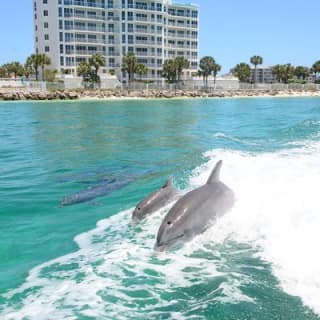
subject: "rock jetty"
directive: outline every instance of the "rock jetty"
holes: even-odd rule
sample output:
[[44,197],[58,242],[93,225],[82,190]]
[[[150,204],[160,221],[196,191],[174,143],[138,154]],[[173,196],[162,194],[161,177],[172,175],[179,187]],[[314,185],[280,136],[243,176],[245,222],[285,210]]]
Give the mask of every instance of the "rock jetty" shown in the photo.
[[153,89],[137,91],[133,90],[90,90],[78,89],[76,90],[59,90],[52,92],[41,92],[15,91],[0,91],[0,100],[6,101],[27,100],[33,100],[37,101],[46,100],[64,100],[87,99],[109,99],[126,98],[130,99],[139,98],[151,99],[158,98],[166,99],[179,98],[202,98],[247,97],[253,97],[292,96],[320,96],[320,91],[310,90],[232,90],[207,92],[198,90],[169,90]]

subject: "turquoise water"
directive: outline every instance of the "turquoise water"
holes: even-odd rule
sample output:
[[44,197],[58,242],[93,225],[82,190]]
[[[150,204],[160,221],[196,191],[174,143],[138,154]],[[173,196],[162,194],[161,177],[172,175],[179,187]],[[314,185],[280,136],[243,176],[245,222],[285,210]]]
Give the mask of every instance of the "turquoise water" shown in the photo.
[[[320,319],[320,256],[318,246],[320,239],[319,191],[320,187],[320,98],[261,98],[257,99],[158,100],[150,101],[30,102],[0,103],[0,319],[261,319]],[[233,209],[205,233],[176,251],[163,254],[154,254],[153,249],[157,229],[169,207],[164,208],[138,226],[130,225],[130,215],[135,204],[172,175],[176,186],[183,192],[204,184],[215,162],[221,158],[224,162],[220,178],[235,191],[237,200]],[[92,202],[65,207],[59,204],[63,197],[102,181],[106,178],[130,179],[130,184]]]

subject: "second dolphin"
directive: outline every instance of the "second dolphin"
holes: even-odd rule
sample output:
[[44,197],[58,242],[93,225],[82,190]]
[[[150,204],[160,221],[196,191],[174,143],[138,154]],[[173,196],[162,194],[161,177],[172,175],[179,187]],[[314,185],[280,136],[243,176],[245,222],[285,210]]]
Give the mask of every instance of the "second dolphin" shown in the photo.
[[135,222],[142,220],[151,214],[160,209],[176,198],[179,194],[177,189],[173,186],[171,178],[159,189],[153,192],[140,202],[138,204],[133,212],[132,216],[132,220]]

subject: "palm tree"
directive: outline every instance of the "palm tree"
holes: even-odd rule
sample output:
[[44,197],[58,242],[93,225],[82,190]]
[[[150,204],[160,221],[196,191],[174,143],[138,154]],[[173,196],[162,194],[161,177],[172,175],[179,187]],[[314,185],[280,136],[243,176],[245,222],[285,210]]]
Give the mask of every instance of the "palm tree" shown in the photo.
[[174,63],[176,68],[177,76],[177,80],[180,82],[183,69],[185,69],[189,68],[189,61],[183,57],[181,56],[179,56],[174,59]]
[[[91,69],[90,76],[90,80],[93,86],[95,87],[95,84],[100,83],[100,77],[98,73],[100,67],[105,66],[106,62],[105,57],[102,55],[98,53],[95,53],[97,54],[93,54],[89,59],[88,62]],[[93,71],[92,69],[93,67]]]
[[320,60],[317,61],[313,64],[312,69],[315,74],[315,79],[316,81],[318,77],[317,76],[319,72],[320,74]]
[[28,57],[24,66],[24,74],[27,79],[29,79],[30,75],[32,75],[34,72],[34,68],[33,70],[32,64],[31,57]]
[[27,64],[29,68],[32,68],[35,72],[36,77],[36,81],[38,81],[39,75],[39,69],[41,66],[42,72],[42,76],[44,80],[44,67],[51,64],[51,61],[49,57],[45,54],[31,54],[27,59],[26,65]]
[[40,58],[40,62],[39,66],[41,67],[42,79],[43,82],[45,79],[45,74],[44,69],[45,71],[45,66],[47,66],[51,64],[51,59],[45,54],[39,54]]
[[5,78],[10,77],[10,75],[8,69],[8,64],[3,64],[0,69],[0,76],[1,78]]
[[283,69],[282,78],[283,76],[283,81],[286,83],[288,83],[289,79],[290,79],[294,76],[294,72],[295,68],[289,63],[288,64],[284,64],[282,67]]
[[277,79],[278,82],[281,82],[282,78],[282,73],[283,71],[281,65],[278,64],[278,65],[273,66],[272,68],[272,72],[273,76]]
[[6,66],[7,70],[10,76],[13,73],[15,80],[17,76],[22,76],[24,71],[23,68],[23,67],[19,62],[15,61],[14,62],[8,63]]
[[241,82],[249,82],[250,78],[251,72],[250,66],[246,63],[240,63],[234,68],[234,72],[235,76],[237,76]]
[[200,61],[199,68],[200,66],[199,74],[202,75],[205,87],[207,88],[208,86],[208,76],[213,72],[215,64],[215,61],[213,57],[209,56],[204,56]]
[[3,64],[0,68],[0,78],[5,78],[7,75],[7,70],[5,66]]
[[147,68],[144,64],[137,64],[136,69],[136,73],[140,76],[140,80],[142,80],[142,76],[147,74],[148,73],[148,69]]
[[273,67],[272,68],[272,72],[273,74],[279,82],[288,83],[289,79],[293,77],[294,73],[294,67],[289,63],[287,64],[281,65],[277,65]]
[[216,87],[216,77],[219,71],[220,72],[221,70],[221,65],[220,65],[216,63],[214,63],[213,69],[214,85],[214,90]]
[[254,70],[254,82],[256,85],[257,79],[257,65],[261,65],[263,62],[263,58],[261,56],[255,55],[250,58],[250,63],[254,65],[255,69]]
[[105,66],[106,62],[105,57],[101,54],[97,53],[95,54],[94,54],[90,57],[88,63],[89,61],[90,66],[94,67],[96,75],[98,75],[99,68],[103,66]]
[[305,80],[308,76],[310,73],[310,69],[308,67],[302,66],[297,66],[294,71],[295,76],[299,79]]
[[90,81],[91,77],[91,67],[89,63],[85,61],[81,61],[77,67],[77,72],[78,76],[82,76],[83,80],[84,85],[85,84]]
[[175,62],[173,59],[168,59],[167,61],[166,59],[163,65],[162,76],[166,78],[170,84],[171,83],[176,82],[177,76],[177,72]]
[[128,79],[130,83],[134,78],[134,73],[136,72],[137,64],[137,59],[134,53],[133,52],[129,52],[126,56],[123,57],[121,71],[128,74]]
[[29,67],[33,69],[36,77],[36,81],[38,81],[39,75],[39,67],[41,62],[41,58],[39,54],[31,54],[27,59],[27,63]]

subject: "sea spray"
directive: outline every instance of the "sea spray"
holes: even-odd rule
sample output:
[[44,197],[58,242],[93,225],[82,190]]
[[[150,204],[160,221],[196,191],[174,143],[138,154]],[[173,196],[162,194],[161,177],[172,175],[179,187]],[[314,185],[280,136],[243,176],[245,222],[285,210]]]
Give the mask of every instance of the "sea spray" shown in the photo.
[[[205,319],[205,313],[198,311],[208,308],[212,303],[229,305],[242,303],[255,305],[259,303],[255,296],[244,292],[242,288],[254,286],[257,279],[250,273],[240,272],[241,268],[231,262],[239,257],[251,258],[256,264],[244,266],[256,272],[265,268],[264,264],[254,259],[262,259],[270,263],[278,282],[286,292],[301,298],[304,303],[320,314],[319,268],[320,260],[318,251],[320,219],[318,212],[319,202],[317,193],[320,188],[320,171],[318,164],[320,145],[312,143],[303,150],[299,149],[255,155],[225,150],[215,150],[204,154],[210,161],[195,169],[189,180],[189,189],[204,184],[217,158],[224,158],[223,180],[235,190],[237,201],[233,210],[220,219],[213,227],[177,251],[158,255],[152,251],[157,229],[163,216],[168,210],[170,205],[151,217],[141,226],[132,226],[130,222],[131,209],[99,222],[94,230],[78,235],[75,239],[79,246],[79,251],[45,263],[31,270],[26,283],[19,288],[6,294],[8,301],[19,294],[22,303],[6,306],[1,317],[5,319],[37,318],[46,319],[84,317],[124,319],[142,318],[146,313],[155,318],[164,316],[192,320],[194,313]],[[204,296],[195,297],[190,289],[197,285],[202,286],[207,283],[212,285]],[[188,301],[190,308],[183,308],[183,300]]]

